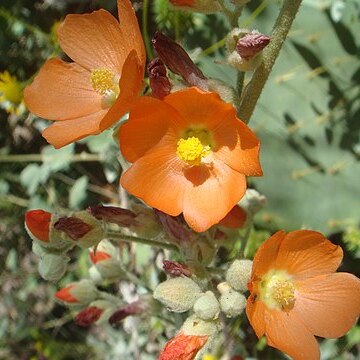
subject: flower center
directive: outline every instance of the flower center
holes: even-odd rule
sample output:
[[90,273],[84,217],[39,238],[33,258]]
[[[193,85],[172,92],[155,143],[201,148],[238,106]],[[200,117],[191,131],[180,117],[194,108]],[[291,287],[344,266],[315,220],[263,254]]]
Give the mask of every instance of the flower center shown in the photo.
[[190,165],[199,165],[204,157],[210,154],[210,146],[206,145],[204,146],[198,137],[193,136],[186,139],[181,138],[177,144],[177,154],[180,159],[186,162]]
[[272,270],[265,275],[262,279],[260,283],[259,292],[260,300],[264,302],[268,308],[273,309],[281,309],[287,311],[292,309],[295,303],[295,286],[291,276],[284,271],[280,270]]
[[91,70],[90,77],[90,81],[93,88],[96,92],[103,96],[106,104],[111,106],[115,101],[118,96],[120,91],[118,83],[118,78],[113,72],[108,69],[104,68],[99,68]]

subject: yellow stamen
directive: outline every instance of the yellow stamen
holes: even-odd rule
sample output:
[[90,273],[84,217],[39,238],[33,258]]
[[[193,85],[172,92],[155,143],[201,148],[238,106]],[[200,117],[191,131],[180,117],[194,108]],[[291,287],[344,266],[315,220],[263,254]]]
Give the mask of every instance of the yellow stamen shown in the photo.
[[190,165],[199,165],[204,157],[210,154],[210,145],[203,145],[199,138],[194,136],[186,139],[181,138],[177,144],[177,154],[180,159],[186,162]]
[[95,91],[102,95],[107,95],[111,93],[118,93],[118,85],[115,80],[115,76],[113,72],[112,73],[109,69],[103,68],[99,68],[91,71],[90,77],[90,81],[92,86]]
[[269,309],[281,309],[287,311],[292,309],[295,303],[295,286],[291,276],[284,271],[280,270],[272,270],[265,275],[262,279],[259,290],[259,294],[260,300],[264,302]]

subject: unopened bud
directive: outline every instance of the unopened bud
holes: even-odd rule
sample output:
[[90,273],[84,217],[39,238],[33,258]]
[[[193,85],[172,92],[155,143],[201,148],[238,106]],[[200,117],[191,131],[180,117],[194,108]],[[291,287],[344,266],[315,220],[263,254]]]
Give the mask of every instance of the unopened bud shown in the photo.
[[193,309],[196,315],[203,320],[212,320],[217,319],[220,312],[220,305],[213,292],[209,291],[207,291],[207,292],[199,297],[196,301],[194,305]]
[[167,280],[158,285],[153,294],[154,298],[162,303],[171,311],[181,313],[190,310],[201,293],[201,289],[194,281],[189,278],[185,277],[178,277]]
[[25,217],[25,227],[30,237],[35,241],[39,241],[45,243],[49,243],[50,225],[52,214],[43,210],[31,210],[26,212]]
[[239,205],[235,205],[230,211],[218,224],[219,225],[228,228],[234,229],[241,228],[245,225],[247,217],[246,211],[242,209]]
[[99,262],[104,261],[110,258],[117,258],[118,254],[116,247],[108,240],[104,238],[97,246],[93,248],[89,249],[89,253],[90,259],[93,264],[97,264]]
[[251,273],[252,269],[252,261],[244,259],[245,260],[235,260],[230,266],[226,273],[226,280],[231,287],[235,290],[242,292],[247,291],[247,284],[250,278]]
[[60,240],[69,241],[83,248],[88,248],[96,245],[105,237],[104,229],[101,222],[98,220],[87,211],[81,211],[73,214],[73,216],[67,217],[58,217],[50,231],[50,236],[51,242]]
[[266,204],[266,197],[254,189],[247,189],[245,194],[244,196],[239,203],[239,206],[245,210],[247,214],[251,217],[256,213],[262,209]]
[[180,331],[185,334],[187,335],[191,335],[204,336],[204,335],[211,336],[215,335],[219,330],[220,328],[219,322],[218,320],[214,321],[206,321],[200,318],[196,315],[191,315],[193,316],[188,317],[182,326]]
[[95,266],[97,270],[101,276],[101,278],[105,280],[112,281],[118,280],[125,277],[125,273],[118,260],[111,258],[104,261],[97,262]]
[[182,76],[189,86],[196,86],[204,91],[208,89],[206,78],[198,67],[194,63],[184,49],[177,43],[160,32],[156,32],[152,40],[153,45],[159,56],[165,65],[174,73]]
[[42,278],[49,281],[56,281],[60,279],[64,275],[66,271],[68,262],[71,261],[69,257],[63,254],[53,254],[49,253],[40,258],[38,266],[38,270]]
[[168,341],[164,348],[162,350],[157,360],[173,360],[177,359],[186,360],[193,360],[201,349],[204,346],[208,339],[208,336],[186,335],[179,333],[175,337]]
[[70,304],[87,304],[93,301],[97,298],[98,292],[92,281],[91,281],[85,279],[80,281],[72,283],[56,292],[55,297],[59,300],[65,303]]
[[160,58],[155,58],[148,64],[147,69],[149,77],[150,85],[152,91],[152,95],[157,98],[162,99],[171,92],[171,84],[167,76],[166,69],[165,65]]
[[163,260],[163,269],[168,275],[176,277],[183,276],[189,277],[191,276],[191,272],[189,268],[184,264],[174,261]]
[[169,236],[169,237],[177,242],[184,243],[188,242],[190,240],[191,232],[187,227],[179,215],[175,217],[164,213],[158,210],[154,210],[163,226],[164,230]]
[[268,45],[270,41],[270,37],[262,34],[256,31],[253,31],[242,37],[239,39],[236,45],[236,50],[242,59],[248,60],[254,57]]
[[196,12],[200,12],[209,14],[210,13],[214,13],[222,10],[221,6],[218,0],[170,0],[171,4],[184,10],[187,10]]
[[225,314],[228,317],[235,317],[241,315],[244,310],[246,306],[246,300],[245,296],[233,290],[231,290],[221,295],[220,299],[220,303],[221,309]]
[[112,206],[107,206],[100,205],[96,206],[88,207],[87,211],[93,215],[96,219],[106,221],[104,222],[113,223],[123,227],[128,227],[136,224],[136,214],[130,210]]
[[151,239],[157,237],[161,231],[161,225],[157,216],[154,212],[154,210],[144,205],[140,204],[136,204],[132,204],[132,209],[136,215],[136,225],[130,226],[130,230],[136,233],[137,236],[144,237]]
[[98,324],[106,322],[114,311],[114,306],[112,302],[104,300],[98,300],[93,302],[86,308],[78,313],[74,319],[76,324],[83,327],[87,327],[93,324]]

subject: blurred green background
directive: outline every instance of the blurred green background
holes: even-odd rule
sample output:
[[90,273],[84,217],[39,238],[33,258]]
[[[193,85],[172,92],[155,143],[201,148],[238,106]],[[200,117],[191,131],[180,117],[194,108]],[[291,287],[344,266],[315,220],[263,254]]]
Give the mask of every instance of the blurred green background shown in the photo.
[[[47,58],[62,55],[56,36],[56,27],[66,14],[88,12],[102,7],[116,15],[116,0],[75,0],[0,0],[0,182],[0,359],[123,359],[153,359],[166,340],[164,325],[158,322],[147,324],[135,320],[120,329],[102,328],[82,329],[73,324],[67,310],[53,301],[53,293],[60,285],[44,282],[37,274],[37,261],[31,252],[31,243],[22,226],[26,209],[40,208],[52,211],[64,209],[81,209],[100,202],[117,204],[120,167],[117,161],[117,149],[109,131],[55,151],[41,136],[41,131],[49,123],[28,113],[22,101],[22,89],[30,81]],[[341,270],[359,274],[360,240],[359,218],[360,208],[360,2],[356,0],[305,0],[249,124],[262,141],[261,158],[265,177],[250,180],[251,185],[267,197],[268,203],[257,219],[254,235],[281,229],[292,230],[303,227],[321,231],[345,249],[345,259]],[[148,35],[158,29],[181,42],[195,59],[205,74],[235,87],[236,72],[225,63],[225,49],[214,45],[228,33],[230,28],[223,14],[209,15],[184,13],[170,9],[167,0],[151,0],[148,16]],[[269,35],[279,9],[280,0],[260,1],[252,0],[238,23],[240,27],[254,28]],[[341,340],[325,340],[321,345],[324,359],[354,359],[359,356],[360,328],[355,328]],[[87,253],[78,251],[62,285],[87,274]],[[135,260],[142,265],[143,272],[151,268],[153,253],[148,249],[141,249]],[[258,359],[275,359],[281,356],[257,343]],[[133,1],[141,24],[143,1]],[[247,347],[255,346],[254,339]]]

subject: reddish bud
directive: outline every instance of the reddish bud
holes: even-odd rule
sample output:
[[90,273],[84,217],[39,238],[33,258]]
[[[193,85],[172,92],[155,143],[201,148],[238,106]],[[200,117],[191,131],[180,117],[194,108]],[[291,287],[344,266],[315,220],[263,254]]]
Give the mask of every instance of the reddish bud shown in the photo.
[[270,37],[254,31],[253,31],[239,39],[236,45],[236,51],[243,59],[248,60],[252,58],[265,48],[270,42]]
[[181,242],[186,242],[190,240],[191,232],[187,229],[185,224],[180,216],[171,216],[162,212],[158,210],[154,209],[154,211],[157,215],[163,227],[165,232],[172,238]]
[[108,259],[111,258],[111,255],[105,252],[92,250],[89,255],[92,263],[95,264],[97,263]]
[[80,301],[70,293],[70,291],[73,287],[74,289],[74,285],[70,285],[61,289],[55,293],[55,297],[63,302],[68,303],[80,303]]
[[92,230],[93,227],[80,219],[75,217],[64,217],[62,218],[61,218],[55,222],[54,227],[56,230],[61,231],[65,233],[73,240],[78,240],[85,236],[88,232]]
[[171,276],[173,276],[178,277],[183,275],[184,276],[190,277],[191,276],[191,272],[189,268],[184,264],[174,261],[164,260],[163,263],[163,268],[164,272]]
[[167,76],[166,72],[166,68],[164,64],[160,58],[155,58],[148,64],[147,69],[149,77],[150,82],[150,86],[152,90],[152,95],[157,98],[162,99],[167,95],[170,94],[171,88],[171,84]]
[[28,231],[39,240],[46,242],[49,242],[50,225],[52,214],[43,210],[31,210],[26,212],[25,217],[25,224]]
[[247,216],[247,215],[246,211],[242,209],[239,205],[235,205],[230,211],[218,224],[219,225],[225,227],[234,229],[243,227],[246,222]]
[[96,307],[97,306],[91,306],[86,308],[77,314],[74,320],[76,324],[80,326],[85,327],[89,326],[98,320],[104,311],[104,309]]
[[196,86],[204,90],[208,90],[206,78],[199,68],[197,67],[183,48],[177,43],[160,32],[156,32],[152,40],[153,45],[163,63],[174,73],[180,75],[186,81],[188,85],[192,86]]
[[136,301],[134,302],[126,305],[114,312],[109,319],[109,324],[114,326],[116,325],[127,317],[133,315],[135,315],[141,313],[144,309],[141,303],[141,301]]
[[127,209],[123,209],[118,207],[98,205],[99,206],[88,207],[87,211],[91,213],[96,219],[105,221],[106,222],[114,223],[120,226],[128,227],[137,224],[136,219],[136,214],[131,211]]
[[196,0],[170,0],[171,3],[176,6],[183,6],[192,7],[194,5],[195,1]]
[[205,344],[208,339],[208,336],[185,335],[180,333],[168,342],[163,349],[160,354],[158,360],[172,360],[176,359],[187,360],[193,360],[196,356],[198,352]]

